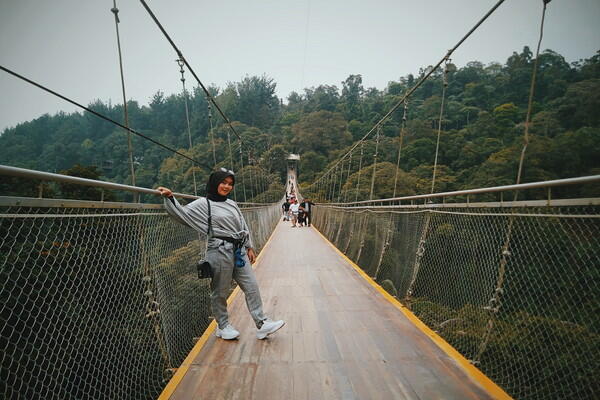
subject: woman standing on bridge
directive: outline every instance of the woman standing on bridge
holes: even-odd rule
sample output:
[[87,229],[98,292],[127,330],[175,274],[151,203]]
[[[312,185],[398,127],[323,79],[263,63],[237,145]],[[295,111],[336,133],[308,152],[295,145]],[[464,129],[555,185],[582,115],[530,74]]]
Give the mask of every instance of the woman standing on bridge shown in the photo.
[[156,188],[165,199],[165,208],[175,220],[200,232],[204,233],[208,232],[209,212],[211,217],[211,228],[205,260],[210,263],[214,275],[211,282],[211,308],[218,324],[216,336],[226,340],[236,339],[240,333],[228,322],[227,301],[232,277],[244,292],[248,309],[258,329],[257,338],[262,340],[279,329],[286,323],[282,321],[273,321],[263,315],[262,302],[257,282],[251,265],[256,259],[248,226],[236,202],[227,198],[235,183],[235,177],[233,171],[222,169],[211,174],[206,186],[207,197],[198,199],[185,206],[180,205],[169,188],[161,187]]

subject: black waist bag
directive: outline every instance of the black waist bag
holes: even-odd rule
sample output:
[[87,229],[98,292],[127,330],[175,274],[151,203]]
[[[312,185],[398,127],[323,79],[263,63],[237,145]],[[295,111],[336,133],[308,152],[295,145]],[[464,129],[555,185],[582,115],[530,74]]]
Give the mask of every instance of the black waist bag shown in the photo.
[[200,260],[197,265],[198,278],[200,279],[204,279],[213,278],[214,274],[213,273],[212,268],[209,262],[204,260]]
[[[203,259],[198,261],[197,266],[198,279],[204,279],[213,278],[214,274],[213,273],[212,267],[208,261]],[[207,243],[206,249],[208,249],[208,242],[212,229],[212,218],[211,213],[210,200],[206,197],[208,208],[208,224],[207,235],[206,239]]]

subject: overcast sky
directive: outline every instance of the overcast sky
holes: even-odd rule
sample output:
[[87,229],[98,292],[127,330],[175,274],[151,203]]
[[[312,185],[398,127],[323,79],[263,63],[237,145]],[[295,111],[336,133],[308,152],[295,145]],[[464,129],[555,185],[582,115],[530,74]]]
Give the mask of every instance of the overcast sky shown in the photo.
[[[495,4],[497,0],[361,0],[224,0],[212,1],[190,0],[146,0],[205,85],[213,84],[222,87],[247,75],[266,75],[277,81],[277,95],[285,99],[291,91],[301,92],[303,88],[325,84],[341,86],[341,82],[350,74],[362,74],[365,87],[385,88],[388,82],[435,63]],[[41,83],[85,105],[96,99],[122,103],[112,0],[0,0],[0,64]],[[138,0],[118,1],[127,96],[144,104],[159,90],[171,95],[181,90],[175,54]],[[527,45],[535,50],[543,0],[508,0],[453,54],[453,62],[460,67],[473,60],[504,63],[511,54]],[[569,62],[590,57],[600,48],[600,0],[553,0],[548,6],[543,49],[549,48],[563,55]],[[0,70],[0,130],[47,113],[53,114],[60,110],[71,112],[76,108]]]

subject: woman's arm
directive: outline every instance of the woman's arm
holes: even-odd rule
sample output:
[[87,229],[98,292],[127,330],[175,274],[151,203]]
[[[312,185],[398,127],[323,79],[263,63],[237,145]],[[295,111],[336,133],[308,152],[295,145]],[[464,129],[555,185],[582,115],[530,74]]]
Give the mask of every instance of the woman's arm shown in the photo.
[[166,210],[171,217],[183,225],[188,226],[198,231],[206,234],[207,230],[207,211],[206,202],[203,203],[204,207],[200,206],[199,199],[185,206],[180,205],[173,195],[173,192],[168,188],[160,186],[156,189],[165,199],[164,204]]

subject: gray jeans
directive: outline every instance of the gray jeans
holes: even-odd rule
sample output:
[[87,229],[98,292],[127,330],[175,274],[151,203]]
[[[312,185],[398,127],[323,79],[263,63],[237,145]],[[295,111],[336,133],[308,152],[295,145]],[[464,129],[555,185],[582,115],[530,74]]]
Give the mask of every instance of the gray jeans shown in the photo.
[[257,327],[262,326],[262,321],[266,319],[263,313],[262,302],[258,286],[254,272],[246,254],[243,254],[247,264],[243,267],[235,267],[234,263],[233,244],[225,242],[216,247],[212,247],[208,249],[206,256],[212,267],[214,275],[211,282],[211,307],[219,328],[223,329],[228,323],[227,298],[230,292],[232,278],[239,285],[245,296],[247,307]]

